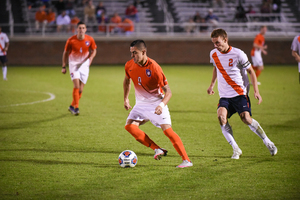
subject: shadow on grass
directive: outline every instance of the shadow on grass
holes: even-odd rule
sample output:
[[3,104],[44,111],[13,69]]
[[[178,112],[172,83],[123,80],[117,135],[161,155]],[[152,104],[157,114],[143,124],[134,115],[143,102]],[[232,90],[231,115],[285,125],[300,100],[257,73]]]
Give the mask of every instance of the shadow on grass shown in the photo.
[[[12,124],[8,124],[0,127],[0,130],[5,130],[16,129],[20,129],[26,127],[30,127],[34,125],[36,126],[39,123],[48,122],[58,120],[64,118],[68,116],[70,116],[70,115],[68,112],[67,114],[63,114],[59,116],[53,117],[52,118],[39,120],[33,121],[28,122],[28,121],[21,122],[17,123],[19,122],[15,122]],[[30,114],[31,116],[31,113]]]

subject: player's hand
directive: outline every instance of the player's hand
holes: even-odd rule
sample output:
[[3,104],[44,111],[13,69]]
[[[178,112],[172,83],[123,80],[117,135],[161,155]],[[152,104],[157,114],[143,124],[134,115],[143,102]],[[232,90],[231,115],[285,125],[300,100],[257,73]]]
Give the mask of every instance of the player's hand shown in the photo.
[[267,55],[267,51],[263,50],[262,49],[262,53],[265,55]]
[[66,68],[62,68],[61,72],[64,74],[66,74],[66,70],[67,72]]
[[210,87],[207,89],[207,93],[210,95],[214,95],[215,92],[214,92],[212,87]]
[[258,105],[261,104],[262,100],[262,98],[259,93],[254,93],[255,100],[256,98],[258,101],[257,105],[258,103]]
[[124,108],[127,110],[131,109],[133,107],[130,106],[129,99],[128,99],[124,101]]
[[156,107],[155,110],[155,114],[160,115],[162,114],[163,109],[160,105]]

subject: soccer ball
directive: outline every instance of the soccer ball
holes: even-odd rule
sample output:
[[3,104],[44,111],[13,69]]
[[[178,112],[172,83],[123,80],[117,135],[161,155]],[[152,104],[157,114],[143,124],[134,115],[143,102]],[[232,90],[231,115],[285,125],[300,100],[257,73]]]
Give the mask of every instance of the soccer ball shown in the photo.
[[135,167],[135,166],[137,163],[138,159],[136,155],[133,151],[129,150],[126,150],[124,151],[120,154],[118,159],[119,161],[119,165],[124,168],[131,167]]

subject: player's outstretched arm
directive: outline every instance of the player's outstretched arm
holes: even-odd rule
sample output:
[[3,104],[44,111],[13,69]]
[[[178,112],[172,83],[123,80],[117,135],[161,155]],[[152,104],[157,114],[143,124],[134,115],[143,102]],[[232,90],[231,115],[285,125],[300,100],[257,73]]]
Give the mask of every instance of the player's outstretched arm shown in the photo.
[[90,65],[91,64],[93,60],[96,55],[97,51],[95,48],[93,51],[92,49],[89,57],[90,61]]
[[214,67],[213,71],[212,80],[210,85],[208,89],[207,88],[207,92],[209,95],[213,95],[215,92],[213,90],[215,83],[216,83],[217,75],[216,67]]
[[298,63],[299,61],[300,63],[300,58],[299,54],[295,51],[292,51],[292,55]]
[[162,114],[163,107],[168,103],[172,96],[172,93],[170,87],[167,85],[166,85],[162,87],[162,91],[163,90],[165,94],[163,100],[162,98],[162,102],[158,105],[160,106],[157,106],[155,110],[155,114],[159,115]]
[[64,51],[63,53],[62,60],[62,68],[61,72],[64,74],[66,74],[66,70],[67,72],[66,68],[66,64],[67,66],[69,52],[68,51]]
[[123,83],[124,99],[124,107],[127,111],[128,110],[132,108],[130,105],[129,100],[129,93],[131,88],[130,79],[131,78],[128,78],[125,74],[125,77]]
[[259,105],[262,101],[262,97],[260,95],[257,83],[257,79],[254,71],[252,67],[248,68],[250,69],[247,69],[248,74],[249,72],[250,77],[253,87],[254,91],[254,95],[255,99],[259,100],[258,101],[258,103]]

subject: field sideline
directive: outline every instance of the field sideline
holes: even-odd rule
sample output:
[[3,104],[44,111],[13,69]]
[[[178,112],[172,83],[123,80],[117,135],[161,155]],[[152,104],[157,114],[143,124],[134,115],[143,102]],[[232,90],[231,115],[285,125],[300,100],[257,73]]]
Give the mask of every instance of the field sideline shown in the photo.
[[[0,80],[0,199],[125,199],[234,199],[300,199],[300,175],[299,171],[300,159],[300,103],[300,86],[296,63],[295,66],[266,66],[259,79],[262,84],[259,88],[264,102],[259,106],[254,98],[252,88],[250,94],[253,116],[261,125],[269,137],[278,146],[278,154],[272,157],[260,138],[244,125],[236,114],[230,120],[236,140],[243,152],[243,156],[238,160],[231,160],[232,149],[222,134],[217,120],[216,109],[219,98],[216,85],[214,89],[216,94],[212,96],[207,95],[206,90],[210,84],[212,73],[212,66],[202,66],[162,65],[173,95],[168,105],[171,113],[173,128],[181,138],[194,166],[186,169],[178,169],[174,167],[181,163],[181,159],[166,136],[149,122],[140,128],[161,146],[169,150],[168,156],[159,161],[153,159],[154,152],[137,142],[124,128],[128,112],[123,107],[123,88],[124,70],[123,66],[91,66],[90,76],[80,101],[80,116],[73,116],[66,110],[71,103],[72,85],[69,75],[61,75],[59,66],[51,67],[8,67],[8,81]],[[125,149],[133,150],[139,156],[136,168],[124,169],[118,165],[118,155]],[[131,106],[135,105],[133,86],[130,95]]]

